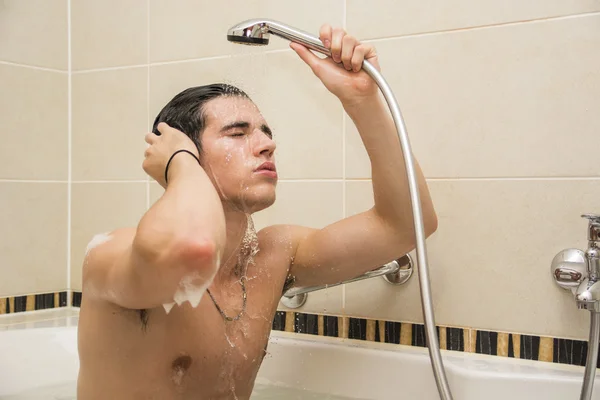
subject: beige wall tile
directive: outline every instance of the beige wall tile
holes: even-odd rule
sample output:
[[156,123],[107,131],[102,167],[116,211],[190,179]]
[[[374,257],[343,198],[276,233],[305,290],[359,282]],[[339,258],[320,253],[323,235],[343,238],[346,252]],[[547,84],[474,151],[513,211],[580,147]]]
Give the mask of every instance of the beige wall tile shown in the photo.
[[[591,146],[600,130],[600,54],[596,49],[600,47],[600,14],[589,16],[416,37],[379,41],[375,43],[381,58],[383,74],[394,89],[405,119],[413,148],[427,177],[463,177],[598,176],[597,164],[589,161],[597,157],[596,147]],[[370,173],[360,139],[353,129],[348,129],[346,173],[348,177],[368,177]]]
[[67,38],[68,33],[67,12],[68,1],[63,0],[5,0],[0,3],[0,61],[8,61],[23,64],[58,69],[67,71]]
[[[600,180],[478,180],[434,181],[429,183],[439,220],[439,230],[428,239],[428,249],[432,290],[437,324],[451,326],[466,326],[483,329],[585,339],[588,333],[589,315],[577,311],[572,294],[557,287],[550,276],[550,263],[557,252],[568,247],[586,248],[586,221],[579,217],[581,213],[599,211]],[[346,306],[348,314],[373,318],[422,321],[417,275],[413,277],[406,286],[394,287],[376,279],[346,285]],[[363,207],[372,201],[367,182],[349,182],[347,186],[348,213]]]
[[75,71],[80,70],[106,67],[147,64],[148,39],[148,1],[130,0],[106,0],[102,1],[88,0],[73,0],[71,4],[71,12],[72,30],[71,34],[72,48],[72,67]]
[[316,228],[321,228],[342,219],[342,182],[291,182],[279,182],[277,189],[277,200],[273,206],[254,215],[255,223],[257,229],[276,224],[294,224]]
[[[418,273],[415,269],[412,277],[407,283],[397,286],[390,284],[380,277],[346,284],[345,301],[345,313],[355,317],[379,319],[385,320],[422,323],[422,312],[420,306],[420,296],[418,278]],[[372,183],[368,181],[348,181],[346,185],[346,216],[352,216],[373,207],[373,196]],[[409,255],[416,261],[416,254],[413,250]],[[439,320],[436,314],[436,323],[441,324]]]
[[150,207],[163,195],[165,191],[156,181],[152,180],[149,185],[149,203]]
[[0,182],[0,238],[0,277],[0,297],[66,290],[67,284],[67,183],[34,183]]
[[305,63],[293,51],[267,55],[268,65],[264,88],[255,96],[273,128],[277,145],[278,168],[281,172],[281,177],[285,179],[319,179],[342,178],[343,161],[342,152],[342,129],[343,109],[338,99],[328,91]]
[[496,24],[567,15],[596,11],[600,11],[600,4],[595,0],[567,1],[560,0],[526,1],[512,0],[501,2],[493,0],[457,0],[449,3],[443,0],[428,0],[416,2],[407,0],[380,0],[376,1],[362,0],[347,0],[347,30],[361,39],[403,35],[426,32],[430,32]]
[[[274,19],[312,33],[316,36],[321,25],[325,22],[341,27],[343,16],[343,0],[330,0],[325,2],[317,0],[310,0],[299,3],[284,2],[273,0],[257,0],[231,3],[225,2],[218,3],[208,0],[187,0],[175,2],[164,0],[150,0],[150,62],[190,59],[221,55],[227,55],[242,51],[239,46],[226,41],[227,30],[236,23],[252,18],[265,18]],[[280,38],[272,38],[268,49],[284,48],[288,44]],[[318,8],[318,13],[312,12]]]
[[[169,100],[182,90],[192,86],[221,82],[231,83],[244,89],[256,103],[274,132],[274,137],[277,144],[276,156],[278,172],[281,179],[309,179],[342,178],[342,109],[338,99],[327,91],[321,82],[315,77],[307,66],[291,51],[266,55],[248,55],[225,59],[207,60],[157,66],[151,67],[150,96],[150,118],[152,123],[159,112]],[[239,69],[240,64],[254,65],[256,69],[250,70]]]
[[67,74],[58,72],[44,71],[9,65],[0,65],[0,79],[2,86],[0,93],[0,107],[2,111],[3,129],[3,143],[0,147],[0,179],[67,180],[68,145]]
[[71,290],[81,291],[81,277],[82,265],[87,245],[96,234],[109,232],[120,228],[135,227],[146,210],[146,183],[73,183],[72,188],[72,216],[71,245]]
[[[257,230],[267,226],[277,224],[293,224],[317,228],[321,228],[342,218],[341,202],[342,198],[342,182],[280,182],[277,189],[277,199],[274,205],[270,208],[255,214],[254,219]],[[295,311],[309,313],[321,313],[340,314],[344,311],[342,302],[343,286],[338,286],[309,294],[306,304]],[[289,310],[280,303],[279,310]]]
[[104,180],[145,179],[146,175],[142,169],[143,155],[146,145],[144,138],[147,131],[147,68],[131,68],[98,72],[74,74],[72,80],[72,158],[73,166],[72,175],[74,180]]

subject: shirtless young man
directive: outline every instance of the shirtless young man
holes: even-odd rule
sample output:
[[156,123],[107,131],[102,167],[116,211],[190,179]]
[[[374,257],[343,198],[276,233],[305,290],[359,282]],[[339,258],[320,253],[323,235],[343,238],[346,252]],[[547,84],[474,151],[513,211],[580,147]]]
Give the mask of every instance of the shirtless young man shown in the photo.
[[[158,115],[154,132],[145,136],[150,145],[145,153],[144,170],[167,190],[142,218],[137,227],[116,230],[87,252],[83,272],[83,299],[80,312],[78,400],[103,399],[249,399],[265,351],[273,319],[285,285],[305,286],[337,282],[352,278],[404,255],[415,247],[413,224],[403,157],[394,124],[373,80],[360,68],[365,58],[379,69],[375,48],[357,41],[341,29],[323,25],[319,37],[332,52],[332,58],[321,59],[297,43],[290,45],[332,94],[336,95],[357,127],[370,158],[375,205],[370,209],[321,229],[282,225],[265,228],[253,239],[251,221],[246,216],[274,204],[277,179],[274,164],[275,145],[270,129],[254,103],[242,92],[224,84],[189,89],[176,96]],[[426,235],[432,234],[437,228],[437,220],[426,183],[418,168]],[[194,288],[209,287],[199,303]],[[183,149],[192,153],[180,152],[172,158],[166,173],[166,166],[173,153]],[[175,300],[179,303],[166,312]]]

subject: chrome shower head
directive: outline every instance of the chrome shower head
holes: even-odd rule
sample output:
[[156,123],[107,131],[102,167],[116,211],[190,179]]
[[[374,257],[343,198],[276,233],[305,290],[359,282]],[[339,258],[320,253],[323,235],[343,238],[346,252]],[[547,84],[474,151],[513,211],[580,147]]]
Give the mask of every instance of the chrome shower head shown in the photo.
[[266,21],[254,20],[247,20],[236,25],[229,29],[227,35],[227,40],[235,43],[249,45],[269,45],[269,34]]
[[241,22],[230,28],[227,33],[227,40],[231,42],[248,45],[265,45],[269,44],[270,34],[295,42],[302,44],[311,49],[319,52],[328,56],[331,55],[330,51],[324,47],[319,39],[306,32],[285,25],[277,21],[262,19],[252,19]]

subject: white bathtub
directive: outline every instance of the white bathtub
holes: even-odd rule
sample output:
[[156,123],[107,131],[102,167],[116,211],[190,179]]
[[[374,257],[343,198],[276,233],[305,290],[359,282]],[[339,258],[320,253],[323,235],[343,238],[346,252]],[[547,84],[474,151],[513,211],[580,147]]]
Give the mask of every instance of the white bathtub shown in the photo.
[[[297,399],[323,399],[332,397],[314,394],[320,393],[357,399],[439,399],[426,349],[387,344],[273,332],[268,351],[257,381],[258,387],[281,386],[310,391],[302,392],[294,390],[279,392],[289,394],[265,398]],[[54,400],[73,399],[78,366],[76,338],[76,316],[62,322],[50,321],[29,327],[16,325],[0,327],[0,399]],[[443,358],[453,395],[456,400],[535,399],[558,400],[579,399],[583,367],[443,351]],[[600,399],[600,385],[592,399]]]

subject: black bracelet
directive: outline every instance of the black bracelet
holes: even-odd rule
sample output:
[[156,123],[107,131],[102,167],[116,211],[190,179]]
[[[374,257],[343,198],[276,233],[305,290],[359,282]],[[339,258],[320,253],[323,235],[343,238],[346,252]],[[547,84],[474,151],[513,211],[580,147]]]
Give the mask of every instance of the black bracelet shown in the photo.
[[171,162],[175,155],[181,152],[185,152],[188,153],[194,157],[197,161],[200,166],[201,164],[199,158],[193,153],[190,151],[185,149],[181,149],[173,153],[173,154],[168,161],[165,170],[165,183],[168,184],[168,178],[167,180],[168,173],[168,169]]

